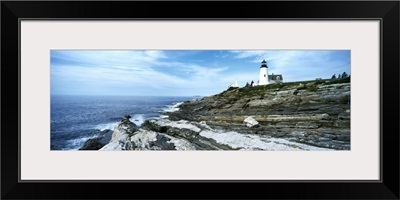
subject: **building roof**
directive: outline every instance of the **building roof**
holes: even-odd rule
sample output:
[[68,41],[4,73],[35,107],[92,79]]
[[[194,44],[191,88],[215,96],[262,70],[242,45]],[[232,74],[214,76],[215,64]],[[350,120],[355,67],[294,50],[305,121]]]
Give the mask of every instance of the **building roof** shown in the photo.
[[277,75],[273,74],[275,75],[268,75],[268,79],[271,80],[283,80],[283,78],[281,74],[275,74]]
[[265,58],[262,62],[262,63],[266,63]]

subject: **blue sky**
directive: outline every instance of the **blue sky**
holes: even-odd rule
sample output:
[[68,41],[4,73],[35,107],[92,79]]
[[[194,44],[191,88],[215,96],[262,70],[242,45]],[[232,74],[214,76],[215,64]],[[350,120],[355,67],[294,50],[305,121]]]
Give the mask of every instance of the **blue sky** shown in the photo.
[[268,62],[268,73],[282,74],[284,82],[311,80],[318,78],[329,78],[334,74],[345,73],[350,74],[350,50],[321,50],[315,51],[307,50],[297,51],[281,50],[267,50],[263,51],[243,50],[177,50],[157,51],[121,50],[51,50],[50,68],[51,95],[110,95],[163,96],[190,96],[197,95],[206,96],[220,93],[237,79],[240,87],[244,86],[247,82],[258,81],[260,63],[264,58]]

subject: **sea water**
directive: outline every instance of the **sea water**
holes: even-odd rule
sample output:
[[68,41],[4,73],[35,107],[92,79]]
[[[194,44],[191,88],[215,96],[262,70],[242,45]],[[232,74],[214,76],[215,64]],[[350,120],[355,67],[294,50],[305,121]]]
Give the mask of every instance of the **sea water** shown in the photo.
[[102,131],[111,130],[122,120],[125,115],[131,115],[131,121],[139,126],[147,119],[165,117],[161,115],[161,112],[168,111],[176,111],[178,105],[184,101],[193,99],[193,97],[157,97],[135,96],[80,96],[58,95],[51,95],[51,141],[50,150],[76,150],[83,146],[86,141],[91,138],[97,137]]

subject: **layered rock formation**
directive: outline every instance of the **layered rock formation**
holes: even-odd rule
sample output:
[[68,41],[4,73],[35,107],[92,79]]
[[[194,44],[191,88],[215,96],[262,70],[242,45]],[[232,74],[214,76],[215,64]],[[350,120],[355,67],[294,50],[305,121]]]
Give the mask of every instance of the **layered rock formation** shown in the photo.
[[149,119],[138,130],[133,123],[121,122],[115,129],[111,141],[99,150],[105,151],[114,150],[330,150],[313,146],[289,141],[284,139],[274,138],[269,136],[252,134],[244,134],[232,131],[228,131],[221,129],[213,129],[204,122],[190,122],[185,120],[173,121],[166,119]]
[[276,138],[283,138],[295,142],[307,144],[315,146],[340,150],[350,150],[350,78],[326,81],[313,81],[298,83],[285,83],[228,90],[214,96],[206,97],[199,101],[192,101],[183,103],[180,107],[179,111],[171,113],[164,113],[174,120],[185,120],[199,122],[204,121],[212,127],[239,132],[245,134],[252,134],[270,136]]
[[179,105],[179,111],[164,113],[169,119],[149,119],[140,127],[129,121],[128,117],[115,127],[110,141],[99,150],[350,150],[350,78],[326,81],[313,81],[298,83],[284,83],[253,87],[231,89],[215,95],[198,100],[187,101]]

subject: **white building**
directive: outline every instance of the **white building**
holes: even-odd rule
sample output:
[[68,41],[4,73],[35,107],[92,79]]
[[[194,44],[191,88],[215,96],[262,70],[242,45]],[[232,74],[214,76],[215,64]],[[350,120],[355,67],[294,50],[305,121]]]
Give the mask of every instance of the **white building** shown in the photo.
[[239,86],[238,87],[238,82],[236,78],[235,84],[232,84],[228,87],[231,88],[238,88]]
[[275,75],[272,72],[272,75],[268,75],[268,68],[267,63],[264,59],[261,63],[260,70],[259,79],[258,83],[254,83],[253,86],[261,85],[265,85],[273,83],[279,83],[283,81],[283,78],[281,74]]

